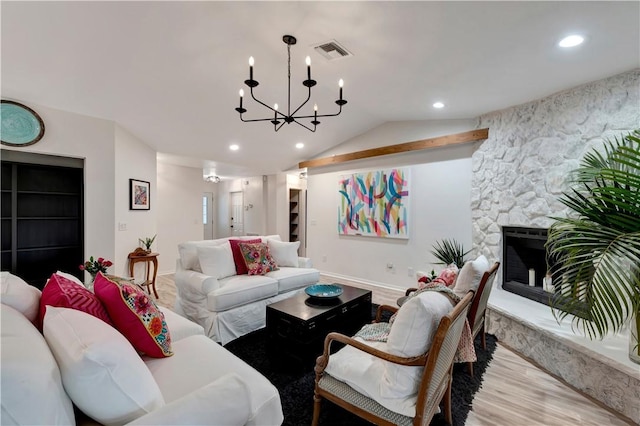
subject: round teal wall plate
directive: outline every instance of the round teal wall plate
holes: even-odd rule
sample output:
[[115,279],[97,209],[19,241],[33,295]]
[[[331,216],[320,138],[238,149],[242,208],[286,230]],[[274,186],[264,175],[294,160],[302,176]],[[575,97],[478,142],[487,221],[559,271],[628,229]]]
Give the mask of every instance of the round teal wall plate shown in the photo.
[[1,100],[0,109],[0,140],[2,144],[13,146],[26,146],[34,144],[43,137],[45,129],[44,123],[40,116],[30,108],[17,102],[6,100]]

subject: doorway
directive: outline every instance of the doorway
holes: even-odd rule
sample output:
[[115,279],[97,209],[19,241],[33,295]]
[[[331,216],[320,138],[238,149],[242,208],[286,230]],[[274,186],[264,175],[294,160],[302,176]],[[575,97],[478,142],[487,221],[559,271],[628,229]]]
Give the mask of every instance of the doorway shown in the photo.
[[204,192],[202,197],[203,203],[203,239],[214,239],[214,229],[213,210],[214,212],[213,203],[214,201],[212,192]]
[[230,192],[230,236],[240,236],[244,235],[244,225],[243,221],[244,217],[243,204],[243,193],[240,191],[236,192]]

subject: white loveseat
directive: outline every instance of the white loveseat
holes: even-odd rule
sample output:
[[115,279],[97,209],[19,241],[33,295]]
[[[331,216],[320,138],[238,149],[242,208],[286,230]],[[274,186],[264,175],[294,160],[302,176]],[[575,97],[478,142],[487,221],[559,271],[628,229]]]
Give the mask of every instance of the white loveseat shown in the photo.
[[[279,235],[269,236],[248,236],[184,242],[178,245],[180,257],[176,263],[175,283],[177,288],[176,311],[201,325],[204,329],[207,336],[223,345],[238,337],[265,326],[267,305],[292,296],[300,289],[319,282],[319,271],[312,268],[311,259],[297,256],[298,243],[282,242]],[[262,275],[237,275],[229,243],[231,239],[240,240],[252,240],[259,239],[267,245],[279,269]]]
[[173,356],[166,358],[151,358],[139,355],[122,334],[102,320],[79,310],[47,306],[44,322],[44,335],[36,328],[40,291],[15,276],[2,272],[1,323],[1,404],[0,425],[71,425],[90,421],[81,412],[76,419],[73,406],[79,407],[94,420],[104,424],[175,425],[187,424],[262,425],[279,425],[284,420],[278,391],[264,376],[204,335],[202,327],[166,309],[162,309],[172,337]]

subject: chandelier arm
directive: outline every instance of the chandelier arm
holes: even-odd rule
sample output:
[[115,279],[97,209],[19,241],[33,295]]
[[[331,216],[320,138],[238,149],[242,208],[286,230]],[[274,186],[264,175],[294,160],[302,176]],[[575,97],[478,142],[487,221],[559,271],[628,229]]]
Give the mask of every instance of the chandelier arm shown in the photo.
[[273,117],[269,118],[257,119],[243,119],[241,115],[240,117],[241,121],[244,122],[253,122],[268,121],[272,121],[273,119]]
[[315,124],[313,129],[312,129],[309,127],[308,127],[302,123],[294,119],[294,122],[299,125],[303,127],[312,132],[314,132],[316,131],[316,127]]
[[[306,100],[291,114],[290,114],[292,118],[296,118],[298,117],[294,117],[297,112],[310,100],[311,94],[311,87],[309,87],[308,90],[308,95]],[[308,117],[303,117],[306,118],[310,118]]]
[[[250,88],[250,92],[252,99],[270,110],[282,116],[282,117],[286,117],[286,115],[285,115],[272,107],[268,105],[256,98],[253,92],[253,88]],[[267,119],[270,120],[272,119]]]
[[312,115],[302,116],[297,116],[291,117],[295,120],[307,118],[312,118],[331,117],[340,115],[342,110],[342,109],[341,105],[338,112],[333,114]]
[[274,128],[277,133],[283,126],[286,122],[284,121],[282,121],[278,127],[278,125],[274,125]]

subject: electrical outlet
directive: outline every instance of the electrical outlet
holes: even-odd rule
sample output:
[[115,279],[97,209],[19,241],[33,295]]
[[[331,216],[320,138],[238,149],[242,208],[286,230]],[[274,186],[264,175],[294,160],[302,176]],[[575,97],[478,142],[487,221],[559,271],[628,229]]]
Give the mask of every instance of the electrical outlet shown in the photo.
[[121,231],[126,231],[127,229],[127,224],[125,223],[118,223],[118,230]]
[[386,266],[388,270],[392,270],[394,267],[393,263],[387,263],[387,265]]
[[409,277],[413,277],[414,275],[414,269],[411,267],[409,267],[408,270],[408,275]]

